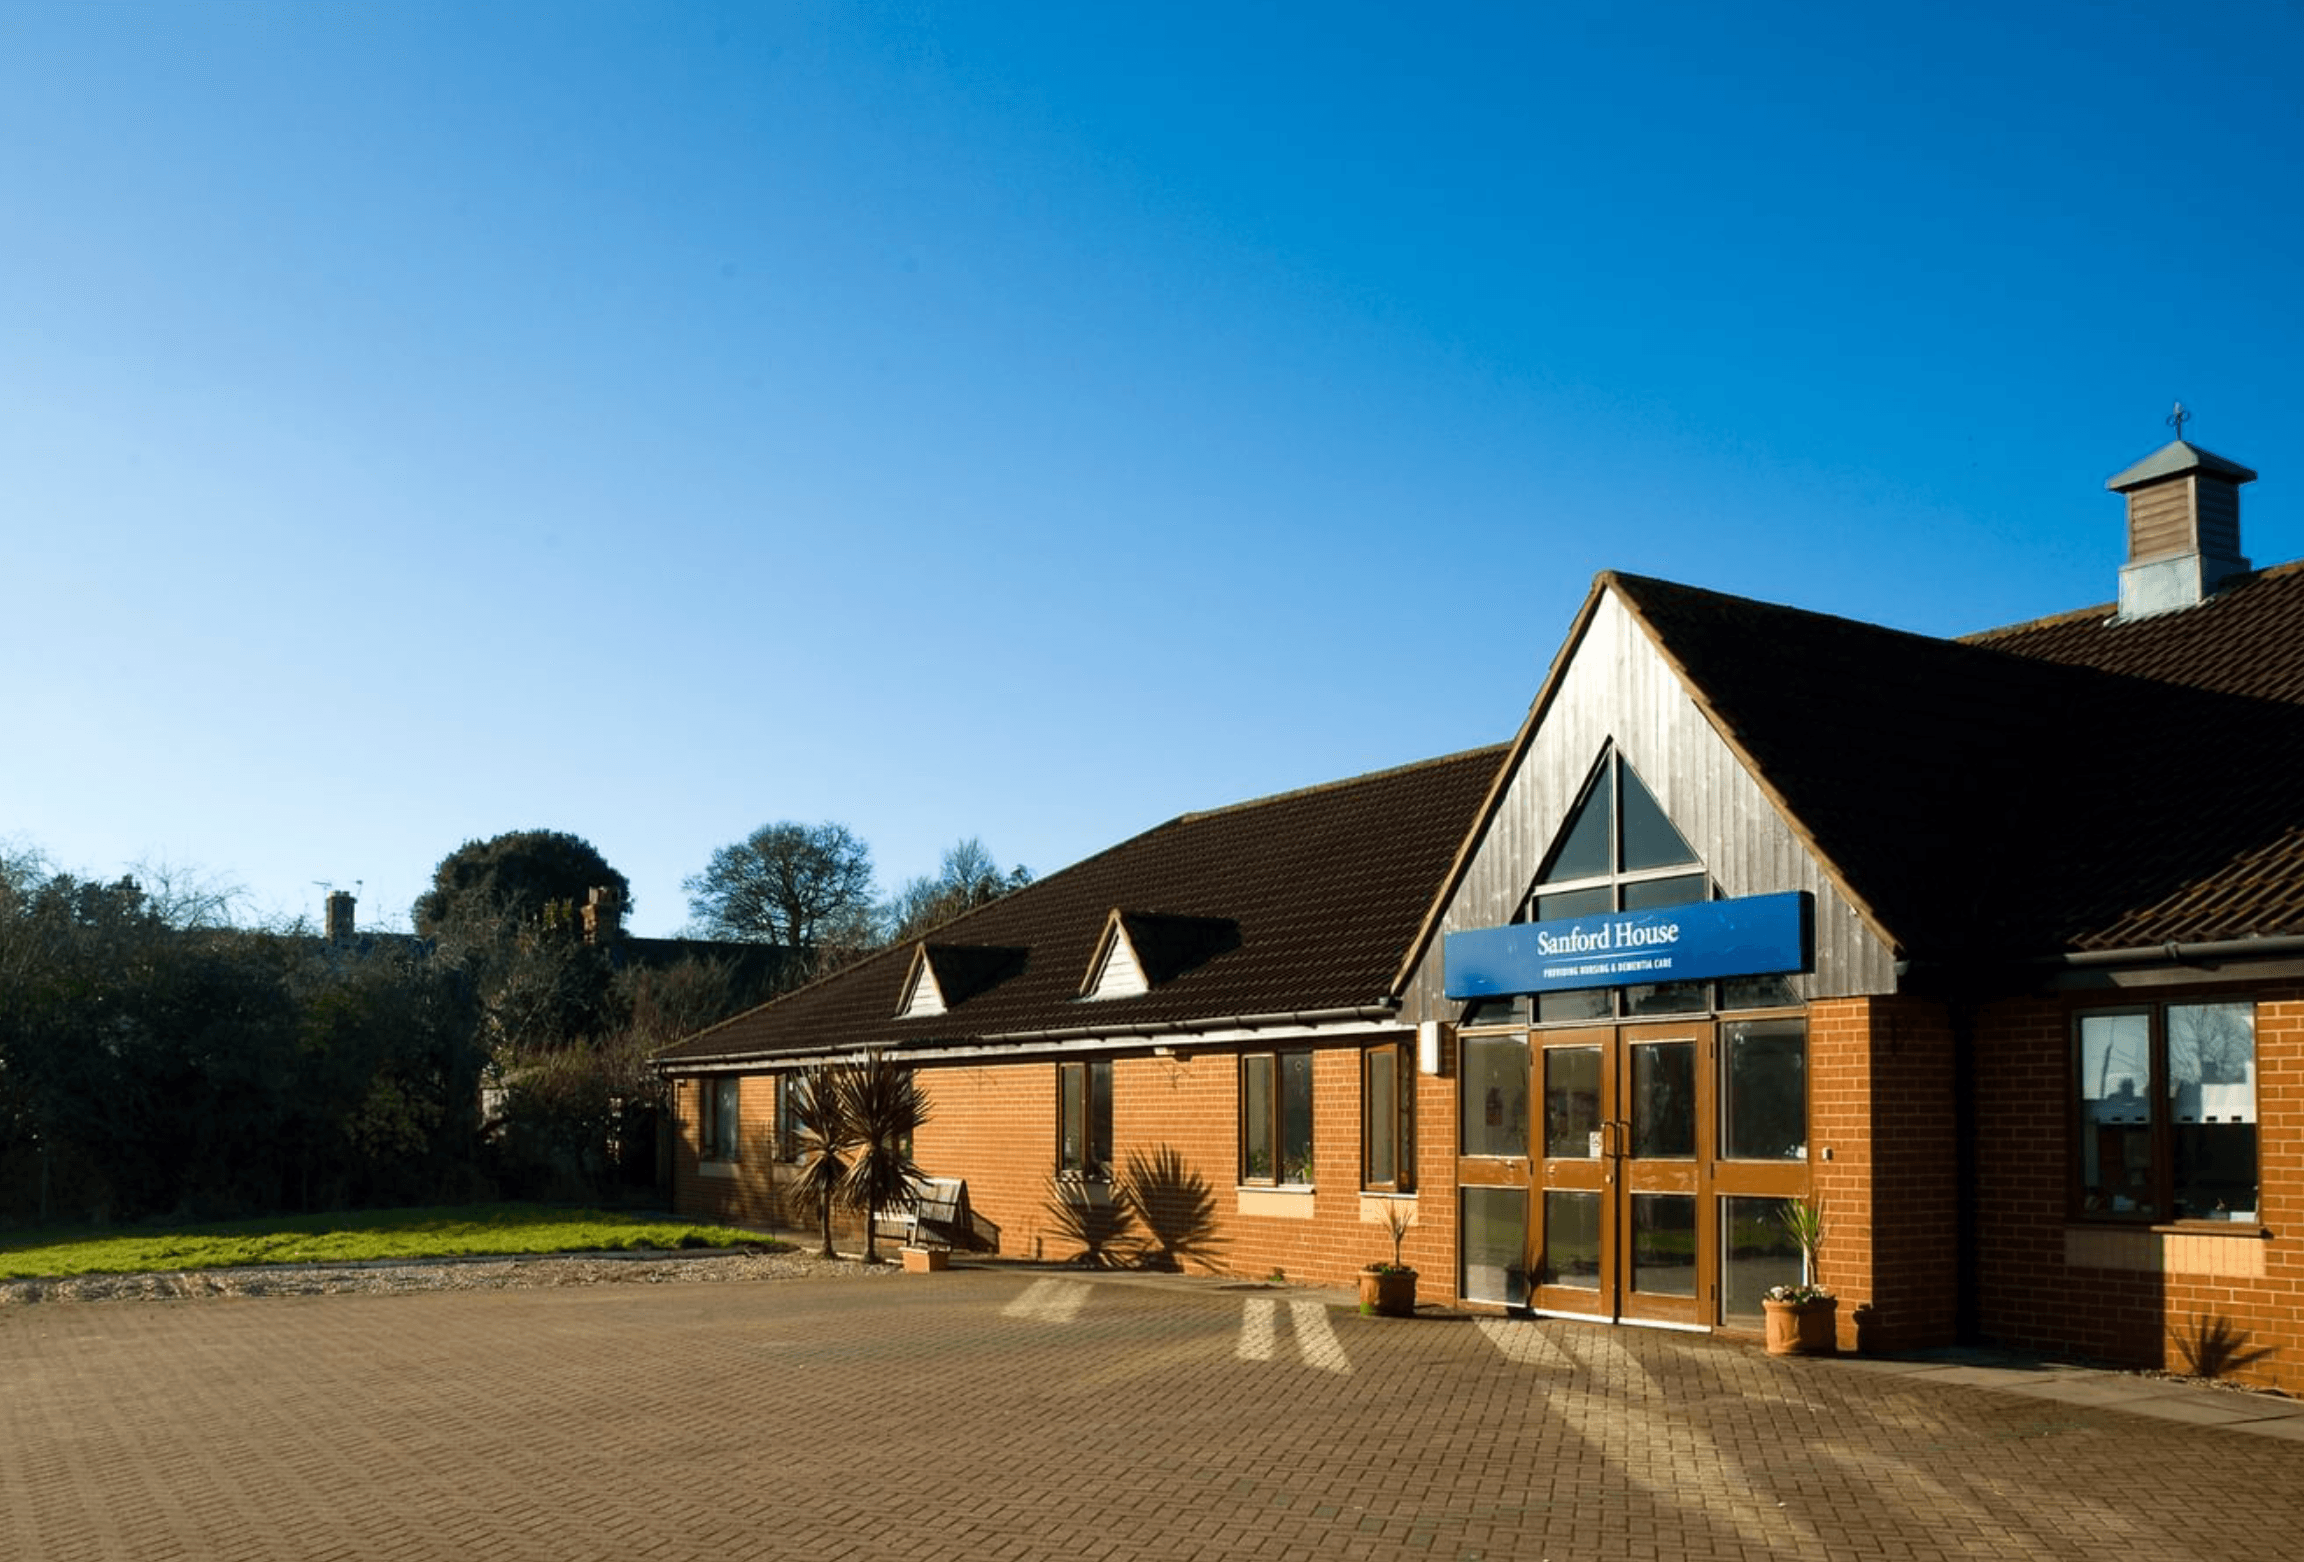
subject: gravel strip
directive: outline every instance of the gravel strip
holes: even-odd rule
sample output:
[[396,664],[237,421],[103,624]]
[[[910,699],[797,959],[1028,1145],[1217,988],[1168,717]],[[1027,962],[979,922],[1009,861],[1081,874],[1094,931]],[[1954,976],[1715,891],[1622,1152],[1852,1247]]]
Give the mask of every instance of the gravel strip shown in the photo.
[[898,1264],[867,1265],[856,1259],[826,1260],[808,1253],[749,1250],[677,1254],[548,1256],[300,1266],[276,1266],[0,1281],[0,1308],[40,1303],[133,1300],[198,1300],[211,1298],[396,1293],[455,1290],[493,1290],[603,1284],[681,1284],[809,1278],[873,1278],[902,1271]]

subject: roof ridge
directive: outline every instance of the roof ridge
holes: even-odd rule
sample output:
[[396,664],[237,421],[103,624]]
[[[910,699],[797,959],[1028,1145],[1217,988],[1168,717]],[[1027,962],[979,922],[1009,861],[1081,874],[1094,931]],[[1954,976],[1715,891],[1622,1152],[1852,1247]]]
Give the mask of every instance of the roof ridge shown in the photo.
[[1598,582],[1611,584],[1629,597],[1646,587],[1710,598],[1774,614],[1791,614],[1822,622],[1844,625],[1867,632],[1940,645],[1950,643],[1945,636],[1883,624],[1878,622],[1662,578],[1605,569],[1597,578]]
[[[2118,603],[2110,601],[1976,631],[1957,637],[1960,644],[1982,644],[2004,637],[2096,619],[2109,619],[2116,614]],[[2200,606],[2207,606],[2232,590],[2304,571],[2304,557],[2252,570],[2227,578],[2219,591]]]
[[1465,762],[1506,749],[1509,743],[1483,745],[1447,754],[1287,790],[1212,808],[1187,812],[1167,821],[1167,826],[1194,823],[1243,811],[1403,776],[1409,773]]
[[1774,808],[1800,847],[1810,855],[1822,876],[1840,891],[1850,907],[1883,945],[1893,950],[1902,945],[1874,894],[1858,884],[1839,852],[1818,836],[1814,819],[1776,779],[1772,769],[1753,748],[1745,731],[1723,709],[1712,681],[1692,667],[1672,633],[1652,615],[1652,604],[1641,599],[1637,586],[1648,585],[1730,601],[1764,612],[1793,614],[1817,621],[1850,626],[1933,647],[1946,645],[1942,639],[1805,609],[1793,608],[1638,576],[1624,577],[1605,571],[1601,582],[1615,591],[1624,608],[1736,763],[1742,767],[1769,807]]

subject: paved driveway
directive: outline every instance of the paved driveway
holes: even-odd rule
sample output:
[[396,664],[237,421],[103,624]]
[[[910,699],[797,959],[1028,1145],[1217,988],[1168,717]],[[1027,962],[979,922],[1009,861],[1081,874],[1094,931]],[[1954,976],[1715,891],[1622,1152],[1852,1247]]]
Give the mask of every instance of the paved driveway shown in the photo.
[[1318,1294],[988,1269],[925,1277],[164,1303],[44,1304],[0,1310],[0,1554],[10,1558],[1051,1558],[1635,1558],[2304,1557],[2304,1445],[1829,1363],[1781,1361],[1703,1337],[1545,1322],[1363,1319]]

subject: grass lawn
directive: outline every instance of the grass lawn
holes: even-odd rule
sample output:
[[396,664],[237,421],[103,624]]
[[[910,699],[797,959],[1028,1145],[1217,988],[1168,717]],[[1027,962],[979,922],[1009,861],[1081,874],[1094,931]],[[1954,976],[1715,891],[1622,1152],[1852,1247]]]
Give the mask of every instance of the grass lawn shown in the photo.
[[290,1216],[168,1229],[0,1231],[0,1279],[59,1278],[81,1274],[174,1271],[254,1265],[637,1249],[782,1246],[758,1234],[733,1228],[518,1203]]

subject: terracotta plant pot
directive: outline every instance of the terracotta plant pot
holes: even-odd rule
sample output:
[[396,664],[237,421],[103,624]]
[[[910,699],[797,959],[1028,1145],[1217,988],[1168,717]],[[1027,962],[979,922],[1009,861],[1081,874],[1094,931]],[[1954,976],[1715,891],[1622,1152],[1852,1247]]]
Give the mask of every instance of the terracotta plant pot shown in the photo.
[[1825,1298],[1808,1302],[1763,1301],[1766,1318],[1766,1352],[1772,1355],[1831,1355],[1836,1353],[1836,1299]]
[[951,1252],[944,1248],[929,1248],[905,1247],[902,1251],[904,1269],[908,1273],[926,1273],[947,1271]]
[[1417,1274],[1414,1270],[1383,1270],[1372,1268],[1359,1272],[1359,1306],[1363,1314],[1393,1317],[1411,1317],[1415,1313]]

